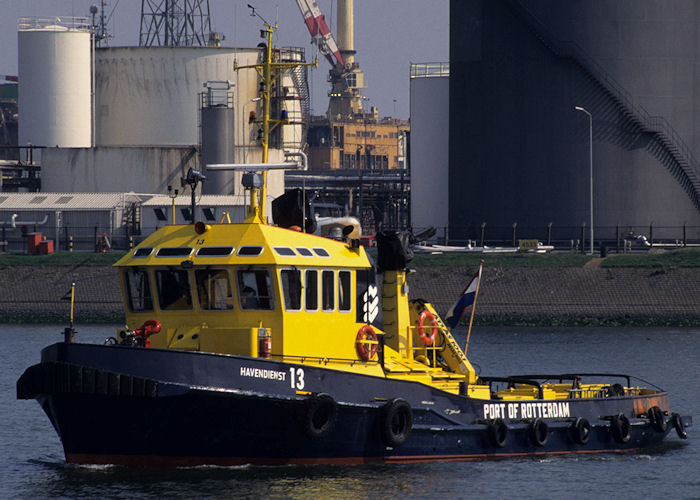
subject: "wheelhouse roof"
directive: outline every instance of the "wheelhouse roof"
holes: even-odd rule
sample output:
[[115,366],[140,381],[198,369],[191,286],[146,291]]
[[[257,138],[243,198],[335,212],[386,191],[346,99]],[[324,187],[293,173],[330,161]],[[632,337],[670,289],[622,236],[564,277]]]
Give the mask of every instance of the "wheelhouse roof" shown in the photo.
[[370,268],[371,264],[362,246],[353,250],[348,243],[270,225],[241,223],[237,224],[209,224],[204,234],[197,234],[194,225],[168,225],[155,232],[116,263],[117,267],[138,266],[180,266],[183,261],[191,260],[194,266],[222,265],[272,265],[284,267],[298,267],[303,266],[345,268]]

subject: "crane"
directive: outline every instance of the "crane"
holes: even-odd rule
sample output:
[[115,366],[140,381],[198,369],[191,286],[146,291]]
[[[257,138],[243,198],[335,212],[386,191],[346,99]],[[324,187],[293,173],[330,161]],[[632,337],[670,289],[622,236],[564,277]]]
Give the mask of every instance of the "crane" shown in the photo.
[[360,92],[364,81],[363,74],[354,58],[355,51],[352,46],[352,0],[339,0],[339,33],[344,36],[340,39],[340,47],[333,36],[317,3],[313,0],[295,0],[298,6],[308,30],[312,37],[312,42],[331,64],[331,68],[328,79],[332,86],[329,96],[328,118],[351,118],[363,114],[362,103],[363,98]]
[[304,19],[304,21],[312,37],[312,43],[317,46],[320,53],[324,55],[333,68],[337,65],[344,69],[345,64],[341,53],[331,32],[325,20],[325,16],[321,12],[316,2],[312,0],[295,0],[298,6]]

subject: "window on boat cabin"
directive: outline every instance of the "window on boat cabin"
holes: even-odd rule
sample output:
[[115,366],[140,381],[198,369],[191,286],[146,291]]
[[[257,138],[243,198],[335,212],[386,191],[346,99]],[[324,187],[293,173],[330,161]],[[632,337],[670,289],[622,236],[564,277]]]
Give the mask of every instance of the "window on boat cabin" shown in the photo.
[[301,310],[301,297],[302,293],[301,278],[301,271],[294,269],[282,269],[280,272],[280,277],[283,296],[284,306],[285,310],[292,311],[297,311]]
[[190,286],[189,273],[185,270],[155,270],[155,277],[159,308],[164,311],[187,310],[192,310],[192,299]]
[[196,286],[200,309],[205,310],[229,310],[233,309],[233,293],[228,271],[224,269],[196,269],[195,274]]
[[272,294],[272,282],[270,274],[267,269],[239,269],[237,273],[238,292],[241,306],[242,309],[246,310],[257,309],[270,310],[274,309],[274,298]]
[[305,292],[305,307],[306,311],[318,311],[318,271],[310,269],[305,271],[305,280],[304,284]]
[[334,270],[322,270],[322,283],[321,287],[322,295],[322,311],[333,311],[335,307],[334,300],[335,296],[334,277]]
[[347,270],[338,271],[338,309],[341,311],[350,311],[352,307],[351,278],[351,273]]
[[124,275],[128,304],[130,311],[135,312],[140,312],[153,311],[153,300],[151,292],[150,283],[147,271],[136,268],[129,268],[125,270]]
[[296,247],[296,250],[299,254],[300,255],[304,257],[313,257],[313,253],[307,248],[303,247]]

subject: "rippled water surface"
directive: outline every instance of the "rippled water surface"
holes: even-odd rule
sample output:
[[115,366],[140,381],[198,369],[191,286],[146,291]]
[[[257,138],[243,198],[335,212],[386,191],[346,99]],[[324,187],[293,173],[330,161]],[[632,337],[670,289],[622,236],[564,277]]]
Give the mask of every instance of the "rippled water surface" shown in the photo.
[[[0,325],[0,339],[4,360],[0,365],[0,484],[0,498],[437,498],[672,498],[700,498],[700,455],[697,448],[700,437],[700,329],[554,329],[482,328],[473,330],[467,355],[484,375],[506,375],[510,373],[588,371],[629,372],[668,390],[673,410],[696,417],[696,427],[689,429],[687,442],[679,440],[672,431],[663,447],[639,454],[522,458],[474,462],[403,465],[248,467],[201,467],[170,470],[142,468],[75,466],[65,464],[61,444],[49,421],[36,402],[15,400],[15,382],[27,366],[38,362],[41,347],[62,339],[62,326],[32,326]],[[78,341],[99,342],[114,334],[116,327],[79,326]],[[464,333],[457,339],[464,344]]]

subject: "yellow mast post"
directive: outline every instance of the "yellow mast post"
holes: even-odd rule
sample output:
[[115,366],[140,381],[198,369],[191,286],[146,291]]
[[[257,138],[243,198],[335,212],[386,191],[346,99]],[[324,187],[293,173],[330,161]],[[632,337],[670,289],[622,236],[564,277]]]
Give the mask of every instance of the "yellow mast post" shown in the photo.
[[[300,66],[318,66],[318,58],[316,57],[314,63],[284,62],[272,62],[272,35],[278,28],[277,24],[272,25],[263,20],[265,29],[261,30],[261,37],[266,38],[265,56],[262,64],[239,66],[234,59],[234,72],[241,69],[254,68],[262,81],[260,96],[263,102],[263,117],[261,121],[254,122],[262,125],[262,136],[261,140],[262,152],[262,163],[268,163],[269,135],[275,128],[286,121],[281,119],[270,120],[270,89],[272,84],[285,70]],[[262,176],[262,184],[257,193],[251,193],[251,204],[245,222],[251,222],[266,223],[265,210],[267,171],[263,169]]]

